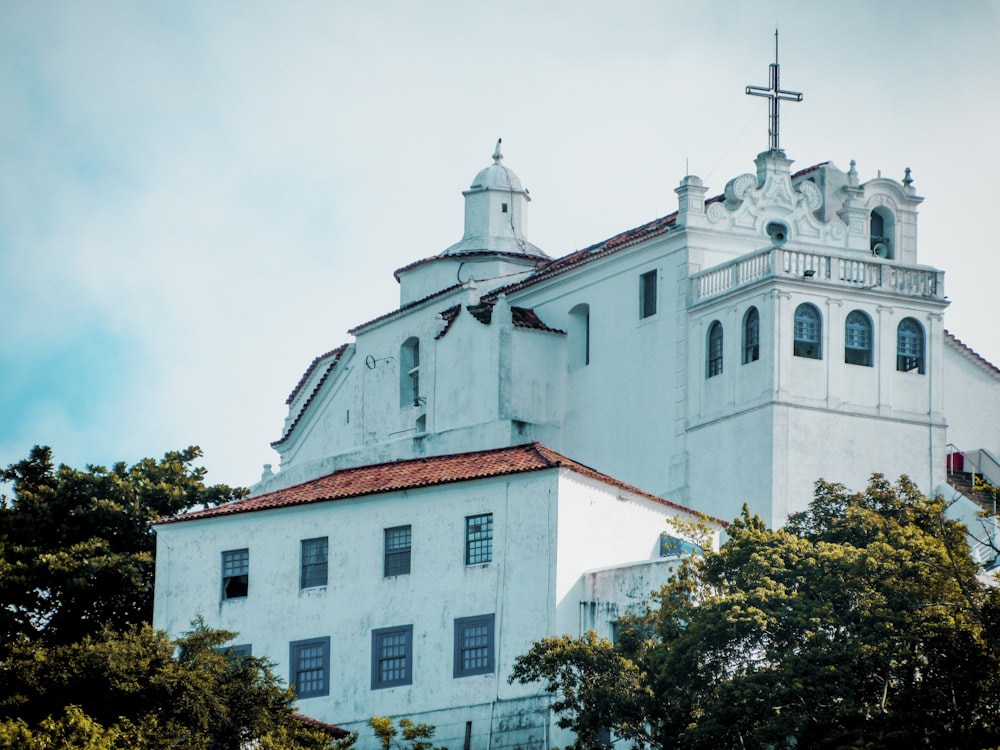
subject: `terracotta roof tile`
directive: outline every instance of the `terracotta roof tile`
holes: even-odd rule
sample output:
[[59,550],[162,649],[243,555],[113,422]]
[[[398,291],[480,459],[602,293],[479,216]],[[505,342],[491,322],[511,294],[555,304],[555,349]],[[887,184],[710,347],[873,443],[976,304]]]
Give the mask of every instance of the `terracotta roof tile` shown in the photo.
[[497,251],[484,251],[470,251],[458,253],[452,253],[447,255],[441,254],[421,259],[410,263],[394,271],[394,276],[398,282],[400,279],[400,274],[425,264],[443,259],[465,259],[485,256],[494,257],[498,256],[522,260],[535,260],[539,265],[550,260],[546,257],[526,255],[522,253]]
[[315,359],[301,379],[285,403],[290,405],[317,366],[324,361],[329,358],[330,360],[325,371],[316,384],[309,396],[302,405],[294,419],[284,432],[281,438],[270,443],[271,447],[275,448],[287,441],[294,430],[298,425],[309,406],[330,375],[336,368],[349,345],[343,344],[335,349]]
[[393,318],[399,316],[436,298],[445,296],[465,286],[464,284],[459,283],[420,299],[413,301],[394,310],[363,323],[348,330],[348,334],[356,335],[365,329]]
[[301,714],[296,711],[289,714],[291,719],[304,725],[324,731],[336,738],[340,739],[348,737],[351,733],[341,727],[321,721],[312,717]]
[[983,357],[962,341],[945,329],[945,340],[968,359],[974,362],[994,376],[1000,379],[1000,369],[995,365]]
[[512,320],[514,326],[516,327],[561,334],[565,334],[565,331],[551,327],[542,322],[533,309],[511,306]]
[[508,294],[531,286],[563,273],[612,254],[646,239],[666,233],[676,226],[677,212],[668,215],[616,235],[603,241],[551,261],[541,266],[526,279],[492,291],[483,297],[484,301],[493,301],[501,294]]
[[[536,442],[512,447],[397,461],[360,467],[345,468],[326,476],[287,488],[158,521],[157,525],[289,507],[318,502],[338,500],[486,478],[518,474],[562,467],[685,513],[696,513],[688,508],[645,492],[561,455]],[[711,519],[720,524],[725,523],[717,519]]]
[[434,338],[437,340],[443,338],[450,328],[460,312],[461,308],[461,305],[454,305],[439,313],[440,317],[446,322],[443,328]]

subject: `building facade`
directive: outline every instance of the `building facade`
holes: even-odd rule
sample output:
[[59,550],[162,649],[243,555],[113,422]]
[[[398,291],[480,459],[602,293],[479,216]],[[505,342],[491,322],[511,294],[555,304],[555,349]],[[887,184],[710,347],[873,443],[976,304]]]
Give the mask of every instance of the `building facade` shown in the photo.
[[[552,258],[527,240],[528,192],[506,165],[499,145],[466,192],[462,239],[442,252],[399,269],[400,306],[349,331],[354,338],[315,358],[287,399],[288,417],[275,443],[281,470],[266,472],[247,500],[158,524],[155,625],[177,634],[196,616],[239,633],[240,645],[271,658],[297,688],[304,713],[357,730],[373,715],[407,716],[439,727],[438,742],[452,748],[550,747],[569,743],[554,726],[539,688],[506,683],[514,659],[538,637],[595,630],[610,637],[617,621],[665,580],[694,541],[670,523],[707,515],[713,535],[746,504],[773,527],[807,506],[819,477],[862,489],[873,472],[910,476],[925,493],[947,492],[948,461],[960,454],[1000,482],[1000,371],[944,329],[944,272],[918,263],[917,194],[908,170],[901,179],[861,179],[853,161],[846,172],[828,162],[794,172],[784,151],[774,148],[756,156],[755,171],[736,176],[714,198],[696,175],[680,180],[676,212],[562,257]],[[952,512],[973,519],[975,507],[955,494]]]

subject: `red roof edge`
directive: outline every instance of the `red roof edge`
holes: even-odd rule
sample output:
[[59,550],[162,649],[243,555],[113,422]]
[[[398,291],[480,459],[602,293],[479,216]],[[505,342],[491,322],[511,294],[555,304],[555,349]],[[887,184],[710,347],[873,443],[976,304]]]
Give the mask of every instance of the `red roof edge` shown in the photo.
[[1000,380],[1000,369],[995,365],[974,350],[947,330],[944,331],[946,341],[950,343],[965,356],[978,364]]
[[156,521],[153,526],[224,516],[351,498],[537,471],[560,467],[688,514],[701,515],[725,527],[725,522],[647,492],[565,457],[537,442],[514,446],[401,460],[341,469],[330,474],[279,490]]

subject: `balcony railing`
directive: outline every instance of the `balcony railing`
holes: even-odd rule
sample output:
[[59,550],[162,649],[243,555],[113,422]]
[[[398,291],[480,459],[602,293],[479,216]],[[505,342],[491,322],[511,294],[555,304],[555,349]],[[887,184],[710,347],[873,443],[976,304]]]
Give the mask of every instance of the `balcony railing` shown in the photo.
[[692,304],[696,304],[764,279],[777,278],[809,278],[817,282],[857,289],[873,289],[913,297],[943,299],[943,272],[933,269],[896,265],[890,262],[854,258],[779,248],[769,248],[761,252],[739,258],[724,264],[692,275]]

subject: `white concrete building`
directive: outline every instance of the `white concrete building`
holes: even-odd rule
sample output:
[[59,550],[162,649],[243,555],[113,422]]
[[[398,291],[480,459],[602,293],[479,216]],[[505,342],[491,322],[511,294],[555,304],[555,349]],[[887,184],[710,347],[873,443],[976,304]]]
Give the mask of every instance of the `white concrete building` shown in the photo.
[[[909,475],[925,493],[946,492],[949,455],[1000,483],[1000,371],[945,330],[944,272],[918,263],[918,196],[911,177],[861,179],[853,161],[846,173],[828,161],[793,173],[790,159],[777,147],[756,156],[756,170],[734,177],[715,198],[693,174],[679,181],[677,212],[553,260],[527,239],[528,190],[503,162],[500,145],[465,193],[465,226],[459,243],[396,271],[400,307],[350,330],[354,338],[315,359],[288,398],[288,417],[276,442],[281,471],[266,473],[249,501],[158,525],[156,625],[176,634],[198,613],[273,658],[295,683],[302,664],[318,664],[301,703],[305,713],[354,729],[375,713],[407,716],[439,726],[439,740],[450,747],[548,747],[564,744],[545,717],[543,697],[505,682],[513,659],[537,637],[596,629],[606,634],[626,607],[647,595],[673,563],[661,560],[657,540],[673,513],[689,513],[658,498],[729,521],[745,503],[774,527],[807,505],[818,477],[862,489],[873,472]],[[474,520],[490,515],[494,556],[481,565],[462,558]],[[527,451],[539,456],[537,470],[454,474],[454,464],[474,466]],[[465,626],[485,640],[490,668],[482,674],[460,674]],[[386,687],[376,677],[380,654],[394,647],[403,653],[403,666]],[[327,548],[325,585],[305,586],[305,567]],[[409,573],[390,576],[390,555],[406,546]],[[956,494],[953,512],[970,519],[976,506]],[[424,480],[387,480],[385,472],[417,476],[419,466],[431,472]]]
[[157,526],[157,589],[155,625],[174,633],[186,630],[197,613],[213,626],[239,632],[237,648],[273,659],[299,692],[302,713],[362,733],[365,747],[375,744],[366,720],[377,715],[405,716],[436,725],[436,742],[451,748],[554,747],[572,741],[551,722],[547,699],[536,687],[507,684],[514,660],[542,636],[595,630],[610,638],[614,623],[670,578],[681,556],[668,519],[697,520],[694,513],[577,464],[535,443],[522,446],[346,469],[294,487],[172,519]]

